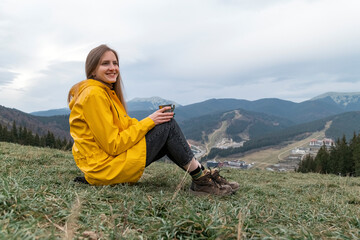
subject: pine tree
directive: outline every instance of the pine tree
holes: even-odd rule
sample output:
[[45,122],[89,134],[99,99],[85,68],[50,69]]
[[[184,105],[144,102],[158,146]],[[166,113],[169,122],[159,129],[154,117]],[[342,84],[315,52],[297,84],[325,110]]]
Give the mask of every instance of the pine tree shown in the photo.
[[341,176],[344,163],[342,162],[344,162],[342,154],[342,152],[343,146],[342,148],[343,142],[339,141],[341,140],[339,138],[336,143],[336,145],[331,153],[332,153],[330,159],[331,157],[331,161],[334,165],[333,166],[332,173],[339,175],[337,174],[340,174]]
[[18,133],[17,132],[18,136],[16,143],[23,144],[24,144],[23,141],[23,130],[22,126],[19,126]]
[[1,124],[0,125],[0,141],[4,141],[3,136],[3,128]]
[[7,130],[6,126],[2,126],[0,123],[0,141],[7,141],[8,133],[7,135]]
[[353,147],[353,156],[352,154],[354,165],[354,175],[358,177],[360,177],[360,132],[359,134],[356,138],[355,143]]
[[6,126],[3,126],[2,129],[2,134],[1,132],[2,137],[2,141],[7,142],[9,142],[9,135],[10,135]]
[[328,163],[327,165],[328,173],[338,174],[338,146],[336,142],[336,145],[332,146],[330,150],[330,154]]
[[45,146],[52,148],[55,148],[56,144],[56,140],[55,139],[54,134],[49,131],[48,131],[47,135],[45,137]]
[[62,147],[62,140],[61,142],[60,138],[57,138],[55,141],[55,146],[54,147],[58,149],[61,149]]
[[36,132],[34,139],[34,146],[41,146],[40,143],[40,138],[38,134]]
[[355,175],[355,158],[353,156],[354,153],[357,145],[359,144],[356,133],[355,131],[353,134],[353,137],[350,142],[349,147],[349,163],[347,165],[348,169],[347,170],[350,176],[351,175]]
[[23,145],[28,145],[27,140],[27,133],[28,135],[26,127],[24,127],[20,136],[21,141]]
[[329,164],[329,156],[330,156],[327,150],[327,148],[324,144],[319,150],[316,156],[314,162],[315,160],[315,172],[320,173],[328,173],[329,171],[328,162]]
[[299,166],[297,170],[299,172],[305,173],[312,172],[314,167],[313,164],[314,166],[314,161],[313,157],[309,154],[307,154],[302,160],[299,164]]
[[18,140],[18,132],[15,121],[13,121],[12,129],[10,135],[10,142],[16,143]]
[[67,146],[66,145],[66,150],[71,150],[73,145],[73,142],[70,140],[69,139]]
[[28,145],[35,146],[34,141],[34,136],[31,130],[27,130],[26,127],[24,129],[27,133],[25,137],[25,143]]
[[21,144],[25,145],[29,145],[28,141],[27,143],[27,138],[28,132],[26,128],[25,126],[22,130],[21,135],[19,132],[19,144],[21,140]]
[[46,139],[47,135],[44,135],[40,137],[40,147],[46,147]]
[[342,163],[341,174],[344,176],[351,174],[353,169],[352,164],[353,166],[352,154],[349,146],[347,143],[347,141],[345,135],[343,135],[341,142],[340,149],[339,147],[340,152],[339,155],[339,159]]

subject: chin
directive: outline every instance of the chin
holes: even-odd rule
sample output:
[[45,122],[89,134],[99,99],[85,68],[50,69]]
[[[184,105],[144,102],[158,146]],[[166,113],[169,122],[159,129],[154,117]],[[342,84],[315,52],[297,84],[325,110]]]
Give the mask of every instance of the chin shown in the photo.
[[115,83],[116,81],[116,79],[112,80],[108,80],[105,82],[112,84],[110,83]]

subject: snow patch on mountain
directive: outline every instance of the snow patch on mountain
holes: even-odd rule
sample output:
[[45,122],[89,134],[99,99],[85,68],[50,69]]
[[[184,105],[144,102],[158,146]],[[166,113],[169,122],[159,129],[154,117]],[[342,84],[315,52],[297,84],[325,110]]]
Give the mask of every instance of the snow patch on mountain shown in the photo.
[[351,92],[347,93],[333,92],[329,92],[324,94],[323,94],[313,98],[310,100],[316,100],[323,99],[329,97],[336,103],[345,107],[350,104],[355,103],[359,103],[360,101],[360,92]]
[[174,101],[165,99],[155,96],[154,97],[146,98],[135,98],[126,103],[127,104],[130,110],[134,111],[137,110],[157,110],[159,105],[169,104],[173,104],[177,107],[182,106]]

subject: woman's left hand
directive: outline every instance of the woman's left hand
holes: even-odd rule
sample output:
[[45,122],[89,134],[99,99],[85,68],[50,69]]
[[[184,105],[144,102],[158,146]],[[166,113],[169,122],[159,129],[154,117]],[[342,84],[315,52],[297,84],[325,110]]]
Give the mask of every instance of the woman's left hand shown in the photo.
[[148,117],[152,119],[154,121],[155,125],[158,125],[163,123],[168,122],[173,118],[174,114],[173,112],[164,112],[171,109],[171,107],[166,107],[161,109],[160,109],[156,111],[150,115]]

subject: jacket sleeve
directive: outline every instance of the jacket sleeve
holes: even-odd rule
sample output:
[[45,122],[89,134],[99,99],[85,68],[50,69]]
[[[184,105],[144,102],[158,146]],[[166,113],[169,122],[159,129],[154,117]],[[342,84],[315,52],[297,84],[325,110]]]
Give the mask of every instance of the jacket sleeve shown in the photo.
[[[106,94],[105,90],[97,90],[95,94],[89,93],[86,97],[83,104],[83,112],[85,120],[94,136],[95,140],[104,151],[110,155],[118,155],[128,150],[142,139],[150,129],[152,129],[155,125],[152,119],[146,118],[131,125],[126,129],[122,129],[114,123],[114,118],[118,118],[117,114],[114,116],[111,110],[111,103]],[[121,118],[122,115],[118,116]]]
[[133,125],[138,123],[139,121],[135,118],[130,118],[129,116],[130,124],[131,125]]

